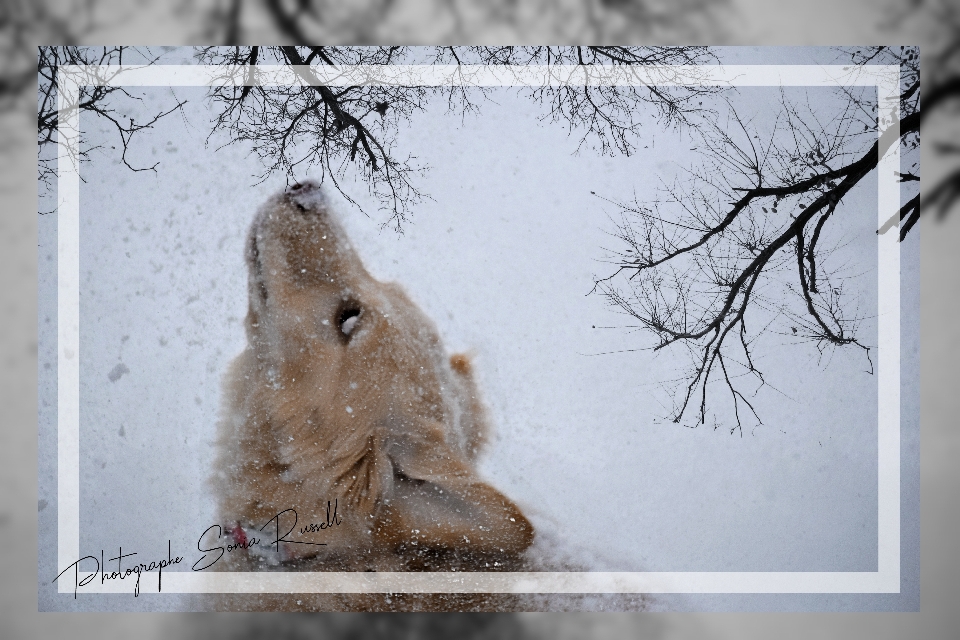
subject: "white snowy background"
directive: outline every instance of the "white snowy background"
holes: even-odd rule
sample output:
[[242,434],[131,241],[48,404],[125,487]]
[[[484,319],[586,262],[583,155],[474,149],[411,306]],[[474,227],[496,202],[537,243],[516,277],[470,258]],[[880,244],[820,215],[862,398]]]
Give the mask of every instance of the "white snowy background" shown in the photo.
[[[347,182],[369,217],[327,189],[371,273],[380,279],[398,281],[436,323],[449,351],[471,351],[496,433],[480,468],[491,483],[519,503],[537,527],[592,570],[637,571],[875,571],[877,555],[876,381],[860,351],[840,351],[822,360],[814,347],[770,333],[757,348],[766,377],[781,393],[763,389],[754,402],[765,424],[734,435],[708,425],[693,429],[670,423],[660,385],[687,363],[685,354],[627,350],[650,346],[650,337],[623,327],[631,323],[590,292],[595,276],[611,273],[602,247],[613,247],[615,207],[591,195],[591,191],[613,200],[650,199],[658,185],[697,161],[689,136],[651,125],[634,158],[610,158],[577,148],[579,137],[540,118],[544,110],[516,89],[492,91],[479,116],[449,116],[443,100],[401,129],[398,147],[431,167],[419,184],[428,195],[401,236],[381,226],[385,219],[360,183]],[[257,206],[285,184],[281,175],[256,184],[263,165],[240,146],[221,147],[223,137],[204,144],[212,115],[203,90],[174,89],[187,106],[135,140],[128,160],[136,167],[159,163],[156,172],[131,173],[109,151],[82,167],[81,208],[81,551],[134,549],[148,558],[165,554],[167,541],[192,564],[199,534],[216,521],[210,485],[221,378],[229,362],[245,345],[242,321],[247,307],[243,241]],[[849,195],[839,260],[858,266],[864,343],[876,345],[875,175]],[[56,217],[40,217],[41,342],[55,336]],[[737,103],[760,118],[772,118],[778,108],[779,90],[742,90]],[[41,460],[40,498],[55,503],[55,458]],[[56,362],[40,347],[41,401],[55,382]],[[87,120],[83,124],[88,145],[115,144],[113,131]],[[144,115],[173,100],[169,87],[142,91]],[[809,90],[811,102],[831,99],[826,90]]]

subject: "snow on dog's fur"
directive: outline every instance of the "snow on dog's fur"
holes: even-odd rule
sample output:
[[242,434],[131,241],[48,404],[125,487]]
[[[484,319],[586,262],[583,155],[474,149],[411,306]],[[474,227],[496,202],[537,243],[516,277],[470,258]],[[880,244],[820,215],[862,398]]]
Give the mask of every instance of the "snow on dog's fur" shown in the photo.
[[[224,536],[243,543],[260,536],[261,545],[225,554],[217,569],[325,571],[516,570],[524,566],[523,554],[533,541],[534,529],[515,503],[478,476],[474,464],[488,432],[486,419],[467,356],[446,354],[436,328],[399,286],[375,280],[366,270],[315,184],[290,187],[266,203],[252,224],[246,247],[249,278],[248,347],[230,366],[225,385],[225,415],[220,428],[216,485]],[[274,595],[219,596],[212,607],[238,609],[322,609],[513,608],[509,596]],[[298,525],[285,542],[272,546],[277,525],[283,531],[293,524],[291,511],[279,523],[270,520],[287,509],[295,509]],[[327,526],[301,536],[300,529],[312,522]],[[337,518],[330,519],[330,504],[336,505]]]

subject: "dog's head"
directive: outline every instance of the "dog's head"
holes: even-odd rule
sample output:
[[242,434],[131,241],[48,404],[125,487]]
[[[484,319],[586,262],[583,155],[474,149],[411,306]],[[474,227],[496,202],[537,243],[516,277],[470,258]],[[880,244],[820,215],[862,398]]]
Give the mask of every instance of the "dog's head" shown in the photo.
[[367,272],[316,184],[293,185],[270,200],[255,218],[246,244],[249,275],[248,349],[233,369],[232,428],[223,445],[227,450],[225,517],[257,523],[284,509],[295,508],[301,525],[325,520],[328,501],[336,501],[341,522],[312,537],[328,547],[288,544],[287,557],[298,558],[318,553],[346,559],[388,553],[416,562],[445,555],[460,558],[516,557],[530,545],[534,531],[517,506],[479,478],[472,464],[483,439],[484,419],[467,358],[446,355],[435,326],[398,286],[379,282]]

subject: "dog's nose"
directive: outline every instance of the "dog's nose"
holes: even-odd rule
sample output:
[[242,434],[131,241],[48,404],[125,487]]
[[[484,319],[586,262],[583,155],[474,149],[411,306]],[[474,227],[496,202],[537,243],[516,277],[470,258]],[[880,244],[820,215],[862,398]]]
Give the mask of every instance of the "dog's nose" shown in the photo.
[[296,183],[287,187],[284,194],[287,200],[293,204],[303,213],[318,213],[326,208],[326,199],[324,193],[319,184],[311,180]]
[[316,183],[308,180],[309,181],[299,182],[291,185],[287,188],[287,192],[293,194],[299,194],[317,190],[321,187]]

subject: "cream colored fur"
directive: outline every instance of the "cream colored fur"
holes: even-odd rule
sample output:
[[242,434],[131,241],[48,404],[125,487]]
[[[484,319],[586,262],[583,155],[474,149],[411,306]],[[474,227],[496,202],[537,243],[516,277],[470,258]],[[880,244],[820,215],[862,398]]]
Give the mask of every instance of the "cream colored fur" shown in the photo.
[[[269,200],[252,223],[247,243],[249,278],[248,346],[227,372],[216,484],[222,524],[255,530],[285,509],[296,509],[299,526],[327,521],[328,502],[336,502],[341,524],[291,539],[325,543],[321,546],[281,543],[283,563],[271,567],[268,554],[228,553],[218,568],[237,570],[375,571],[519,569],[535,532],[517,505],[478,476],[474,465],[488,432],[487,421],[467,356],[447,356],[436,328],[399,286],[371,278],[316,186],[308,183],[290,188]],[[222,596],[212,605],[218,608],[264,609],[369,608],[510,608],[508,601],[487,596]],[[274,529],[267,527],[263,537],[269,539]]]

